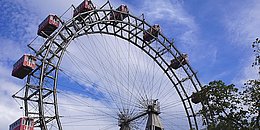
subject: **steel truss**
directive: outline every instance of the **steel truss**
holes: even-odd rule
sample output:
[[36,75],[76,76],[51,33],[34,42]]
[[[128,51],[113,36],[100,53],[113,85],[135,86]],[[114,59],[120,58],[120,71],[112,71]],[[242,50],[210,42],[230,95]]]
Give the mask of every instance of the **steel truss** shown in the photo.
[[[99,9],[94,10],[80,14],[65,22],[61,20],[62,25],[56,33],[47,38],[40,48],[36,49],[29,45],[28,47],[35,52],[38,61],[37,68],[28,76],[24,95],[23,97],[16,96],[14,97],[24,100],[25,116],[34,117],[35,119],[35,126],[39,127],[43,130],[47,130],[47,124],[54,120],[57,123],[58,129],[62,130],[62,126],[60,120],[58,108],[57,93],[57,81],[59,74],[60,68],[59,68],[66,49],[75,38],[85,35],[98,34],[104,34],[113,35],[128,41],[145,52],[148,56],[154,60],[167,76],[176,90],[183,103],[190,129],[198,129],[196,117],[196,113],[194,112],[192,103],[190,100],[190,95],[187,94],[183,82],[190,80],[196,91],[200,91],[201,84],[198,79],[195,72],[194,72],[189,64],[184,65],[180,68],[186,73],[187,77],[181,79],[176,75],[174,70],[170,67],[170,60],[176,58],[181,55],[181,52],[177,50],[173,42],[169,40],[161,33],[150,42],[144,41],[142,36],[144,31],[152,27],[143,18],[139,18],[130,14],[122,21],[116,20],[110,20],[109,17],[111,13],[115,12],[108,0],[108,2]],[[50,87],[44,86],[45,83],[48,83]],[[87,17],[83,17],[81,16],[88,13]],[[76,20],[77,17],[81,17],[81,20]],[[159,46],[153,46],[156,42]],[[168,58],[164,58],[167,53]]]

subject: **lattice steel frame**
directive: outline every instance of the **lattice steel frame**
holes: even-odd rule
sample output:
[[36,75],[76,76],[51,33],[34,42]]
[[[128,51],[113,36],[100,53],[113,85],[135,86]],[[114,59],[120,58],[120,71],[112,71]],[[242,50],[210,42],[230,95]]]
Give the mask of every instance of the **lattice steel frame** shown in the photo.
[[[47,130],[47,124],[55,120],[58,128],[62,130],[62,126],[59,118],[57,95],[57,84],[60,64],[64,55],[65,50],[74,39],[83,35],[100,34],[104,34],[113,35],[128,41],[145,52],[148,56],[152,58],[165,73],[171,82],[183,103],[190,129],[194,128],[198,129],[196,114],[193,109],[192,103],[188,94],[184,88],[183,82],[190,80],[197,92],[202,86],[195,73],[189,64],[184,65],[179,69],[183,69],[188,77],[181,79],[176,75],[174,70],[170,67],[170,59],[173,59],[181,55],[181,54],[173,44],[173,43],[160,33],[158,37],[149,42],[143,40],[142,36],[144,31],[151,27],[143,18],[141,19],[130,14],[122,21],[114,20],[110,20],[109,17],[112,12],[119,12],[113,9],[109,1],[100,8],[80,14],[65,22],[61,20],[62,25],[57,32],[50,36],[38,50],[29,45],[28,47],[35,52],[35,54],[38,60],[37,68],[28,76],[25,90],[24,97],[14,96],[23,100],[24,100],[25,116],[34,117],[35,119],[35,126],[39,127],[43,130]],[[84,18],[80,16],[87,13],[89,15]],[[46,82],[52,87],[43,86]],[[80,17],[84,20],[76,20],[76,17]],[[152,46],[155,42],[161,46]],[[165,59],[164,56],[166,53],[169,58]],[[47,112],[45,108],[51,109]],[[30,107],[34,105],[34,109]]]

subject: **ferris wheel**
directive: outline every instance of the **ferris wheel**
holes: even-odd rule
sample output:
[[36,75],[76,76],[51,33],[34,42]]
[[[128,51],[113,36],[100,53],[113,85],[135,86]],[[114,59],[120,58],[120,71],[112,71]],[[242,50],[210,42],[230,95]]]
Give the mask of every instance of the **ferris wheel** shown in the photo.
[[98,9],[90,0],[85,0],[76,8],[74,8],[73,16],[69,19],[65,21],[53,14],[49,15],[42,23],[39,27],[38,34],[42,42],[32,43],[27,46],[35,53],[32,55],[24,55],[21,61],[28,60],[26,69],[18,72],[19,68],[18,63],[14,68],[13,75],[20,78],[27,76],[27,81],[25,85],[23,96],[14,95],[15,98],[23,99],[24,104],[25,116],[34,119],[34,127],[43,130],[62,129],[66,130],[75,129],[102,130],[183,130],[193,129],[196,130],[206,128],[205,123],[208,119],[197,112],[205,105],[194,99],[192,95],[201,90],[201,85],[195,73],[192,69],[188,62],[188,55],[180,52],[175,46],[173,42],[167,39],[162,33],[159,25],[155,24],[151,25],[146,22],[143,16],[137,17],[129,13],[129,9],[126,5],[122,5],[115,9],[112,6],[109,1]]

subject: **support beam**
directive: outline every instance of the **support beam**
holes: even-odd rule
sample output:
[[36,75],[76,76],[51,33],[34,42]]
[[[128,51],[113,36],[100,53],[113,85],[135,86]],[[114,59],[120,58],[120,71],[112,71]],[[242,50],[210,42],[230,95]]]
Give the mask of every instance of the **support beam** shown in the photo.
[[159,113],[160,115],[160,109],[159,102],[156,100],[152,100],[148,102],[148,108],[147,112],[148,114],[148,118],[146,126],[146,130],[164,130],[163,126],[160,120]]

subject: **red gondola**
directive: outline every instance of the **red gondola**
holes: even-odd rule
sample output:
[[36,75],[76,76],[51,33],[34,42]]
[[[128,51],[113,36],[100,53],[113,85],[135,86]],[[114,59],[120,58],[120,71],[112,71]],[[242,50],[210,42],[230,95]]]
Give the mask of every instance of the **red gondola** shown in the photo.
[[[81,13],[93,10],[96,8],[92,2],[91,0],[84,0],[74,11],[73,13],[73,17],[77,16],[80,12]],[[80,20],[81,20],[81,19],[86,17],[88,14],[86,13],[87,14],[83,14],[75,19]]]
[[129,13],[128,7],[125,5],[120,5],[116,10],[121,12],[117,12],[113,11],[110,16],[110,20],[121,20],[121,21],[125,19],[126,18],[128,13]]
[[188,60],[188,55],[186,54],[181,54],[183,55],[179,56],[175,59],[171,60],[170,68],[171,66],[173,69],[177,69],[181,67],[183,65],[187,64]]
[[32,55],[26,54],[22,56],[13,66],[12,76],[22,79],[26,76],[34,69],[35,69],[36,65],[36,57]]
[[52,34],[59,26],[59,19],[56,15],[52,15],[52,14],[50,15],[40,24],[38,29],[38,33],[37,33],[38,35],[43,37],[46,38]]
[[157,24],[154,25],[143,33],[143,39],[146,41],[151,41],[154,37],[158,37],[160,30],[160,26]]
[[22,117],[20,118],[9,126],[9,130],[34,130],[34,120],[32,118],[26,117]]

